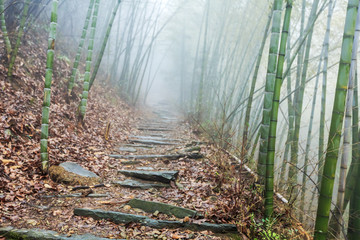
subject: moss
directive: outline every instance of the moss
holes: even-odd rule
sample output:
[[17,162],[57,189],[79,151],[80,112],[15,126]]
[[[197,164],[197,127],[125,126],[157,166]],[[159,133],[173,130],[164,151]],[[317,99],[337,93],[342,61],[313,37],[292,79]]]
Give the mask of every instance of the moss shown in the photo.
[[102,180],[100,178],[90,177],[85,177],[66,171],[63,167],[59,166],[51,166],[49,169],[49,174],[52,180],[58,182],[60,182],[71,185],[83,185],[87,186],[99,184]]

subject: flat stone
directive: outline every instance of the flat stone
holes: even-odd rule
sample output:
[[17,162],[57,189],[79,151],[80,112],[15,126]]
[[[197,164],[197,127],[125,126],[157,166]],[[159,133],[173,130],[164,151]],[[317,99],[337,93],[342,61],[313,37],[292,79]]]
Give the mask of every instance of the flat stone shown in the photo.
[[165,183],[170,183],[171,181],[175,181],[178,175],[179,171],[143,171],[137,170],[139,171],[127,170],[119,170],[119,173],[123,174],[123,175],[137,178],[145,180],[153,181],[157,181]]
[[71,172],[84,177],[100,177],[94,173],[83,168],[83,167],[76,163],[72,162],[63,162],[65,163],[61,163],[59,166],[63,167],[66,171]]
[[237,227],[233,224],[220,224],[202,223],[200,224],[188,222],[175,221],[159,220],[152,219],[148,217],[139,215],[127,214],[119,212],[99,210],[86,209],[82,209],[76,208],[74,211],[74,215],[81,216],[91,217],[95,219],[105,219],[118,224],[120,223],[125,224],[133,222],[136,223],[140,223],[141,225],[148,226],[154,228],[181,228],[190,229],[196,231],[200,231],[209,230],[216,233],[224,233],[237,232]]
[[202,154],[194,152],[190,153],[186,153],[174,154],[162,155],[158,154],[148,155],[126,155],[112,154],[108,156],[111,157],[121,159],[157,159],[155,158],[162,159],[167,159],[174,160],[186,157],[192,159],[197,159],[205,157]]
[[37,240],[105,240],[109,238],[101,238],[94,235],[89,234],[81,235],[73,235],[70,237],[64,236],[66,235],[61,235],[58,233],[54,231],[37,229],[18,229],[11,227],[4,227],[0,228],[0,236],[4,237],[7,239],[16,239]]
[[139,127],[138,130],[145,131],[173,131],[172,129],[160,128],[151,128]]
[[146,149],[150,149],[154,148],[154,146],[146,144],[128,144],[124,145],[124,146],[136,148]]
[[152,171],[155,169],[151,167],[138,167],[135,169],[139,170]]
[[177,145],[174,143],[167,142],[161,141],[152,140],[142,139],[129,139],[130,142],[137,143],[152,145]]
[[156,141],[171,142],[173,141],[178,142],[183,140],[177,139],[172,139],[163,137],[151,136],[144,136],[132,135],[129,137],[143,140],[151,140]]
[[[45,195],[40,197],[43,198],[66,198],[70,197],[77,198],[82,197],[84,196],[80,193],[75,193],[73,194],[57,195]],[[109,197],[109,195],[107,194],[97,194],[93,193],[88,195],[85,197],[94,198],[98,198]]]
[[161,183],[147,182],[128,179],[127,179],[124,181],[116,181],[112,183],[123,187],[134,188],[138,188],[142,189],[159,188],[170,187],[170,185]]
[[98,175],[85,169],[78,164],[73,162],[65,162],[63,163],[62,163],[58,166],[51,166],[49,169],[49,174],[50,176],[54,181],[61,182],[68,184],[77,185],[88,185],[86,186],[100,184],[101,180]]
[[144,211],[149,213],[153,213],[157,211],[171,216],[172,215],[179,218],[190,217],[194,217],[197,215],[197,211],[180,207],[172,205],[159,202],[147,201],[135,198],[135,199],[130,200],[127,204],[131,206],[133,208],[138,208],[144,210]]
[[119,151],[128,152],[135,152],[138,151],[134,148],[128,147],[119,147],[118,149]]
[[141,222],[141,221],[146,219],[147,217],[146,216],[136,215],[118,212],[112,211],[96,210],[79,208],[75,208],[74,211],[74,215],[79,216],[91,217],[95,219],[106,219],[111,221],[117,224],[127,224],[133,222]]

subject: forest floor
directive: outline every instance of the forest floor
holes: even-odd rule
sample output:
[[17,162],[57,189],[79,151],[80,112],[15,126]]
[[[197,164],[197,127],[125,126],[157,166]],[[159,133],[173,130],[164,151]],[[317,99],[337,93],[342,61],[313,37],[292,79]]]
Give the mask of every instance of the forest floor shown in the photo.
[[[80,82],[76,87],[70,103],[66,103],[66,81],[70,74],[70,64],[66,57],[58,56],[55,61],[50,120],[49,146],[50,164],[57,165],[63,162],[75,162],[98,175],[104,183],[103,187],[72,191],[73,186],[53,181],[49,176],[41,174],[39,154],[40,129],[45,63],[46,41],[33,42],[34,35],[27,35],[32,37],[26,39],[20,50],[13,81],[9,82],[7,78],[6,60],[2,58],[0,66],[0,116],[0,226],[11,226],[17,228],[52,230],[68,236],[90,233],[100,237],[116,239],[230,239],[235,238],[244,239],[265,238],[270,234],[287,239],[307,239],[308,235],[297,221],[291,217],[288,209],[279,203],[276,209],[276,220],[268,224],[262,217],[262,198],[257,185],[249,174],[225,152],[195,135],[190,125],[183,119],[171,111],[171,106],[163,104],[156,109],[135,109],[124,102],[114,90],[97,83],[91,91],[84,127],[77,123],[77,109],[79,101]],[[188,229],[167,228],[157,229],[138,223],[117,224],[106,220],[96,220],[90,217],[75,216],[74,208],[99,209],[145,216],[151,219],[177,221],[189,224],[201,224],[205,222],[216,224],[236,224],[238,232],[234,235],[222,234],[215,234],[208,230],[193,231]],[[131,179],[118,172],[120,170],[179,171],[177,177],[165,187],[159,188],[137,189],[118,186],[112,183]],[[195,210],[200,214],[194,217],[177,218],[158,212],[149,213],[128,205],[128,201],[135,198],[150,201],[160,202]],[[122,156],[115,158],[110,154],[133,155],[184,155],[174,159],[161,156],[138,160]],[[142,143],[134,143],[133,139],[143,140],[164,141],[171,145],[161,145]],[[103,198],[92,198],[90,193],[105,194]],[[203,154],[202,158],[192,160],[190,154]],[[80,197],[58,197],[62,195],[69,195],[80,192]],[[108,125],[111,125],[108,140],[105,132]],[[160,131],[149,130],[149,128],[160,128]],[[5,49],[0,41],[0,49]]]

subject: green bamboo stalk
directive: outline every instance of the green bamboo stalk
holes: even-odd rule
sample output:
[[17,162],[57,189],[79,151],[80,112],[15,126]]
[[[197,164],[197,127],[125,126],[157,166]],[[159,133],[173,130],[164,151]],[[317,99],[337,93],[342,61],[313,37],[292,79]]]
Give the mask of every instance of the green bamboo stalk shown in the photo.
[[[289,96],[288,98],[287,96],[288,116],[289,125],[288,127],[288,131],[285,149],[284,153],[284,157],[282,165],[280,169],[279,178],[279,186],[277,187],[281,188],[284,187],[285,179],[285,174],[287,171],[287,166],[288,166],[287,162],[289,157],[289,153],[291,154],[290,149],[291,151],[291,146],[292,134],[294,130],[294,114],[293,103],[291,95],[290,96],[291,90],[291,74],[287,74],[287,93]],[[290,66],[290,59],[291,55],[290,42],[291,35],[289,30],[287,48],[287,52],[286,56],[287,66]]]
[[270,115],[270,123],[267,154],[266,165],[265,195],[265,218],[271,219],[273,212],[274,178],[274,163],[275,159],[276,137],[277,124],[279,104],[280,96],[280,92],[283,75],[284,57],[285,57],[288,34],[290,23],[293,0],[287,0],[286,8],[281,36],[280,48],[279,50],[277,62],[276,75],[272,105]]
[[260,183],[264,183],[266,174],[266,162],[268,146],[269,131],[270,119],[270,115],[272,104],[276,71],[277,57],[279,45],[280,33],[282,5],[282,0],[274,0],[273,9],[273,15],[270,44],[267,69],[264,100],[262,122],[260,130],[261,135],[260,142],[260,148],[258,160],[258,164],[257,169]]
[[336,206],[333,214],[336,221],[330,222],[330,231],[334,239],[338,239],[340,234],[341,227],[343,227],[344,223],[343,217],[344,209],[344,198],[346,186],[346,176],[349,162],[351,161],[352,145],[352,118],[353,92],[353,88],[355,76],[355,72],[357,55],[359,36],[360,30],[360,12],[359,10],[356,22],[356,28],[353,42],[354,40],[352,51],[352,56],[348,86],[348,90],[346,98],[346,105],[344,125],[343,142],[343,150],[341,160],[338,192]]
[[10,61],[11,54],[12,50],[11,43],[9,39],[7,29],[5,20],[5,16],[4,11],[5,11],[4,6],[4,0],[0,0],[0,21],[1,27],[3,34],[5,44],[6,48],[7,56],[8,61]]
[[[305,86],[308,67],[310,52],[313,33],[313,30],[311,30],[307,38],[305,49],[304,60],[303,65],[301,71],[301,76],[300,87],[296,94],[294,99],[295,119],[295,127],[293,135],[292,144],[292,154],[290,171],[291,181],[288,181],[292,184],[297,184],[298,169],[297,171],[298,160],[299,138],[300,129],[302,114],[303,99]],[[308,25],[316,18],[316,14],[318,6],[319,0],[314,0],[312,6],[309,18]]]
[[323,171],[324,159],[324,151],[325,119],[326,103],[327,75],[328,61],[329,49],[330,29],[333,11],[335,4],[333,6],[333,0],[330,0],[328,8],[327,25],[327,27],[323,44],[324,54],[324,60],[323,73],[322,71],[323,77],[322,87],[321,104],[320,123],[319,136],[319,140],[318,163],[318,173],[319,171],[317,183],[319,187],[321,180],[321,175]]
[[105,37],[103,41],[101,49],[98,57],[97,58],[93,72],[91,76],[90,82],[89,89],[90,90],[96,77],[100,65],[105,51],[110,34],[112,26],[118,10],[121,0],[118,0],[116,5],[114,9],[113,10],[109,24],[107,28]]
[[42,110],[41,138],[40,142],[41,164],[41,168],[44,173],[48,173],[49,163],[48,145],[49,127],[49,119],[51,96],[51,87],[53,71],[54,53],[55,44],[56,36],[57,20],[57,16],[58,0],[53,0],[51,16],[50,30],[48,42],[47,58],[46,67],[45,79],[44,94],[44,98]]
[[13,71],[13,69],[17,55],[19,48],[23,35],[26,18],[28,14],[29,4],[30,4],[30,0],[25,0],[25,2],[22,14],[20,23],[19,30],[16,43],[12,52],[8,70],[8,78],[11,79],[12,79]]
[[[309,160],[309,156],[310,148],[312,137],[312,130],[316,104],[317,96],[318,85],[321,71],[322,71],[323,55],[323,49],[322,51],[320,61],[319,60],[316,79],[313,95],[313,98],[310,117],[309,125],[308,129],[306,146],[305,151],[305,156],[303,168],[301,194],[300,207],[302,212],[304,213],[305,212],[305,205],[306,185],[306,179],[308,175],[307,173]],[[303,219],[304,214],[302,214],[300,218],[302,221]]]
[[[296,112],[297,102],[300,86],[301,76],[301,72],[304,55],[304,44],[307,38],[307,35],[306,38],[303,38],[304,42],[298,46],[299,50],[297,56],[296,79],[295,86],[295,90],[294,98],[292,103],[294,120],[292,128],[289,134],[291,137],[290,158],[290,162],[288,176],[287,185],[288,194],[290,195],[294,185],[298,179],[294,175],[297,170],[294,164],[294,159],[297,158],[297,154],[294,138],[295,140],[295,130]],[[305,22],[306,0],[302,1],[301,19],[300,30],[299,35],[302,36],[304,32]],[[309,35],[313,31],[312,27],[309,31]],[[294,55],[295,60],[296,55]]]
[[[357,88],[358,84],[357,73],[357,67],[355,67],[354,95],[353,108],[353,160],[350,169],[351,171],[353,168],[352,175],[349,170],[347,178],[347,186],[348,182],[349,175],[353,186],[350,193],[348,187],[345,192],[348,193],[348,198],[352,197],[351,198],[350,203],[349,217],[348,228],[348,236],[347,236],[349,240],[356,240],[360,234],[360,185],[358,181],[356,181],[359,177],[360,168],[359,159],[359,142],[358,119],[359,121],[358,114],[358,92]],[[343,209],[347,208],[345,202]],[[346,201],[346,193],[345,195],[345,201]],[[356,62],[354,66],[357,66]]]
[[90,31],[90,34],[88,48],[88,52],[86,62],[85,74],[84,79],[82,97],[79,107],[79,111],[80,115],[79,116],[81,121],[83,122],[85,116],[87,103],[88,99],[89,87],[90,74],[92,58],[93,53],[94,41],[95,33],[96,29],[97,19],[99,8],[100,0],[96,0],[95,2],[94,9]]
[[[327,24],[326,30],[324,38],[322,47],[324,55],[323,58],[323,63],[322,80],[321,107],[320,118],[319,139],[318,162],[318,169],[317,184],[315,188],[320,186],[321,180],[321,175],[323,171],[324,155],[324,145],[325,121],[326,99],[327,77],[328,65],[329,45],[330,31],[332,16],[336,1],[330,0],[328,5]],[[311,199],[312,201],[309,207],[309,213],[313,205],[313,202],[315,198],[315,194],[318,192],[314,189]]]
[[355,29],[355,25],[357,17],[359,0],[349,0],[347,10],[341,53],[335,97],[331,122],[324,168],[320,189],[320,195],[319,199],[315,227],[314,240],[326,239],[328,232],[328,225],[331,202],[333,191],[334,180],[339,150],[345,107],[345,103],[347,92],[347,87],[349,79],[349,73],[351,62],[351,51],[353,47],[353,41]]
[[335,7],[336,1],[330,0],[328,5],[327,24],[326,30],[324,38],[322,47],[324,55],[323,58],[322,82],[321,104],[319,136],[318,162],[318,170],[317,183],[310,199],[312,200],[309,206],[309,212],[311,211],[315,197],[315,195],[317,192],[317,187],[320,187],[322,172],[323,172],[324,158],[324,145],[325,123],[326,97],[327,80],[328,62],[329,48],[330,30],[333,11]]
[[346,182],[346,187],[344,199],[343,212],[346,208],[355,191],[355,185],[359,177],[358,174],[358,167],[356,167],[360,165],[360,156],[359,131],[359,125],[358,127],[359,122],[358,99],[358,93],[357,72],[355,67],[355,72],[354,91],[353,104],[352,135],[353,145],[352,160],[349,171],[347,175]]
[[[348,231],[348,240],[358,240],[360,235],[360,183],[356,181],[355,191],[351,199],[350,204],[350,211]],[[360,171],[360,169],[357,170]]]
[[90,1],[87,13],[84,24],[80,41],[78,47],[73,66],[72,71],[69,82],[68,83],[68,96],[70,96],[75,83],[76,75],[77,75],[78,67],[82,51],[85,40],[86,37],[89,24],[91,15],[93,10],[94,2],[94,0],[90,0]]
[[257,58],[254,72],[253,76],[249,95],[248,100],[245,116],[243,133],[242,136],[242,143],[241,158],[239,159],[244,159],[246,154],[247,150],[248,131],[250,122],[250,117],[253,100],[254,92],[257,79],[263,52],[268,34],[271,22],[273,11],[274,10],[272,10],[269,15],[267,23],[265,27],[263,37],[259,51]]

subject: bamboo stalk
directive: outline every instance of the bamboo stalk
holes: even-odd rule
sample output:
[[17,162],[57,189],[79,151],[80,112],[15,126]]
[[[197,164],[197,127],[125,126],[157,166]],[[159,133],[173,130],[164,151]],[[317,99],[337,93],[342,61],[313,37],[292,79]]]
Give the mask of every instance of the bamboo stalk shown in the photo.
[[51,16],[50,30],[48,44],[47,57],[45,78],[44,93],[44,98],[42,110],[41,138],[40,142],[41,164],[41,168],[44,173],[47,173],[49,168],[49,158],[48,147],[49,125],[49,118],[51,98],[51,87],[53,71],[54,54],[55,42],[56,38],[57,20],[57,16],[58,0],[53,0]]
[[85,21],[82,32],[81,38],[79,43],[77,52],[75,58],[70,79],[68,83],[68,96],[70,96],[72,92],[72,90],[74,86],[77,73],[78,69],[79,62],[80,60],[81,54],[85,40],[86,37],[89,24],[91,15],[93,10],[94,2],[94,0],[90,0],[90,1]]
[[269,219],[272,217],[274,208],[273,204],[274,190],[274,169],[276,138],[277,123],[278,119],[278,114],[280,94],[281,85],[283,77],[283,70],[288,34],[290,23],[292,8],[293,0],[287,0],[282,32],[281,37],[280,47],[277,60],[277,64],[275,84],[271,110],[270,115],[270,123],[268,145],[266,163],[265,197],[265,218]]
[[9,39],[6,24],[4,10],[5,12],[4,5],[4,0],[0,0],[0,22],[3,35],[6,49],[7,57],[8,61],[10,61],[12,49],[10,40]]
[[357,17],[359,0],[349,0],[347,10],[341,53],[336,89],[333,109],[328,142],[325,160],[323,175],[321,182],[317,213],[315,227],[314,240],[326,239],[328,232],[328,225],[332,194],[333,192],[334,179],[338,155],[345,109],[345,103],[347,92],[347,87],[349,79],[349,73],[351,62],[351,55],[347,53],[352,51],[356,19]]
[[260,142],[260,149],[259,153],[257,170],[259,175],[259,181],[264,184],[265,180],[266,172],[266,168],[268,145],[269,132],[270,122],[270,115],[272,103],[276,73],[277,56],[278,52],[280,36],[281,17],[282,7],[282,0],[274,0],[273,11],[273,16],[272,23],[270,44],[267,69],[264,100],[263,107],[262,123],[260,130],[261,135]]
[[90,36],[89,40],[87,57],[86,62],[85,74],[83,86],[82,98],[79,107],[79,114],[80,112],[79,118],[82,123],[83,123],[85,116],[88,98],[89,88],[90,74],[92,58],[93,53],[94,41],[95,34],[97,22],[97,18],[99,9],[100,0],[96,0],[95,2],[94,9],[90,31]]
[[28,14],[29,4],[30,4],[30,0],[25,0],[25,2],[21,18],[18,35],[17,38],[14,48],[12,52],[8,70],[8,77],[11,81],[12,80],[13,74],[13,70],[15,62],[19,48],[23,35],[26,18]]
[[89,89],[90,90],[96,77],[100,65],[107,45],[110,34],[114,20],[116,16],[121,0],[118,0],[116,5],[114,9],[113,10],[109,24],[107,28],[105,37],[103,41],[101,49],[98,57],[97,58],[93,72],[91,76],[90,82]]

